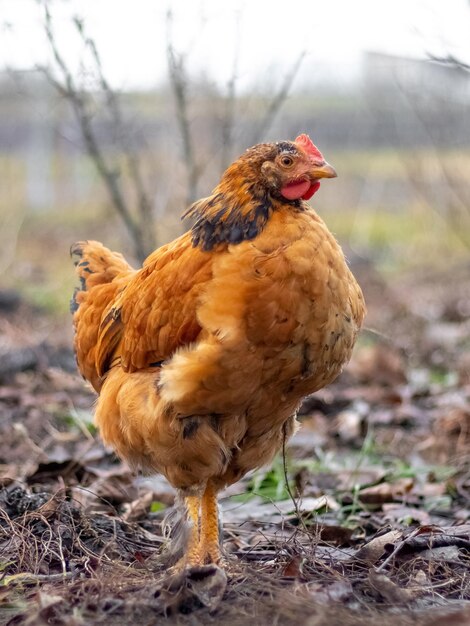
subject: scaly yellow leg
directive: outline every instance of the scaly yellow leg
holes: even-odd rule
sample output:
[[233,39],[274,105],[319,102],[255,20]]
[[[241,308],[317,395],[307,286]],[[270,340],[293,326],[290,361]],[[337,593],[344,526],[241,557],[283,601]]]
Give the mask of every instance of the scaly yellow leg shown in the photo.
[[201,563],[219,563],[221,556],[219,542],[219,529],[217,499],[217,493],[211,482],[208,482],[201,503],[201,522],[199,552]]
[[200,559],[201,559],[199,547],[200,540],[199,525],[199,514],[201,502],[201,498],[198,496],[187,496],[185,499],[189,519],[191,523],[190,528],[190,533],[187,552],[185,560],[185,565],[191,566],[200,564]]

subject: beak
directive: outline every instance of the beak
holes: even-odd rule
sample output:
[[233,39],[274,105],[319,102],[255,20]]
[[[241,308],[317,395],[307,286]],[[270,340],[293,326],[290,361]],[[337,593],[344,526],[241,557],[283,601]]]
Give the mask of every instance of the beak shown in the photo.
[[337,173],[335,169],[331,165],[326,162],[322,162],[324,163],[318,165],[316,164],[309,170],[309,174],[315,179],[328,178],[332,178],[337,177]]

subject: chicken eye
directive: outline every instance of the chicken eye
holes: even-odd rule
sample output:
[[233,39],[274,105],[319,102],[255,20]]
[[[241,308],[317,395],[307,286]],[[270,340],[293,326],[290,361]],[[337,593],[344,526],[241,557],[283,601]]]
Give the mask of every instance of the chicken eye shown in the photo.
[[288,167],[287,168],[292,166],[294,162],[294,159],[290,156],[286,155],[281,158],[281,163],[284,167]]

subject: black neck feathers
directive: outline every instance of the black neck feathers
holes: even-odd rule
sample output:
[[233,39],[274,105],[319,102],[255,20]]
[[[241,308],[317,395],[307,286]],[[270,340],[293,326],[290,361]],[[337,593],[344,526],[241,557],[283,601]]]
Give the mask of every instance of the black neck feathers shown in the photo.
[[193,204],[183,217],[192,217],[196,220],[191,230],[193,246],[209,251],[219,244],[238,244],[244,241],[254,239],[264,228],[273,210],[273,201],[267,193],[258,196],[250,192],[250,201],[242,203],[229,194],[220,192]]

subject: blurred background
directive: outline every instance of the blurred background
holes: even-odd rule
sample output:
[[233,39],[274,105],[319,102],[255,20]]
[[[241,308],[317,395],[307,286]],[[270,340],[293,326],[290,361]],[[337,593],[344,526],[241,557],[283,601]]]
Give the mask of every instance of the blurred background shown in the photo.
[[414,0],[389,3],[330,1],[327,5],[295,0],[287,8],[260,1],[153,2],[149,0],[111,2],[0,0],[0,267],[1,285],[60,317],[66,315],[73,278],[67,252],[71,243],[82,238],[98,239],[139,263],[150,250],[183,232],[180,215],[190,202],[209,193],[225,167],[247,147],[257,142],[290,138],[307,131],[339,173],[339,179],[324,185],[313,204],[348,251],[349,260],[369,262],[380,275],[422,267],[448,267],[468,259],[470,240],[470,4],[465,0],[456,0],[445,6],[437,0]]

